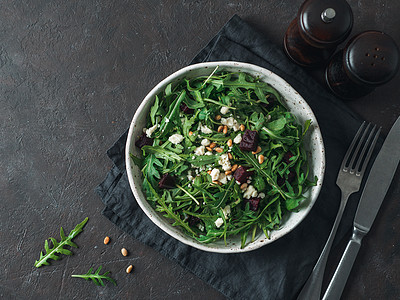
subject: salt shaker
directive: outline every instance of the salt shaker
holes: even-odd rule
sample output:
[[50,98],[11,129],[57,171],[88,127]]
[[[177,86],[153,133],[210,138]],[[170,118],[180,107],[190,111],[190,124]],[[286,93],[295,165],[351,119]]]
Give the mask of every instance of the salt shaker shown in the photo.
[[388,35],[379,31],[365,31],[353,37],[347,44],[344,49],[334,55],[326,69],[325,76],[327,84],[335,95],[343,99],[352,99],[364,96],[371,92],[377,87],[391,80],[397,73],[399,66],[399,49],[394,40]]
[[328,61],[335,51],[338,45],[348,37],[351,31],[353,24],[353,15],[350,5],[344,0],[308,0],[303,3],[298,12],[297,16],[290,24],[284,36],[284,48],[286,53],[293,61],[302,66],[312,67],[324,65]]

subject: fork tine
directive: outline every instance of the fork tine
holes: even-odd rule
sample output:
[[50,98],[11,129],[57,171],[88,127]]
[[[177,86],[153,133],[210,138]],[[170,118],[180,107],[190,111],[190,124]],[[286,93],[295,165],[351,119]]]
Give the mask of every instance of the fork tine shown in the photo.
[[354,173],[354,169],[353,166],[356,158],[360,158],[362,156],[358,155],[361,145],[363,145],[369,129],[371,125],[369,122],[363,133],[360,139],[357,144],[356,148],[352,155],[351,160],[348,166],[350,169],[350,173]]
[[358,139],[358,138],[363,130],[366,122],[364,121],[361,125],[353,139],[346,153],[344,158],[343,159],[341,169],[346,170],[347,170],[346,166],[347,161],[349,158],[350,154],[351,154],[354,147]]
[[[354,171],[356,172],[356,175],[360,175],[358,171],[359,171],[360,167],[360,164],[365,162],[365,160],[363,160],[364,156],[365,153],[368,148],[369,146],[370,148],[370,143],[373,136],[374,132],[376,128],[376,125],[374,125],[370,132],[366,141],[362,149],[360,154],[357,159],[356,164],[353,170]],[[372,144],[371,146],[373,146]]]
[[[378,138],[381,131],[381,127],[379,127],[379,128],[375,134],[374,138],[368,151],[364,161],[361,169],[359,173],[357,174],[363,175],[364,172],[371,156],[376,143]],[[372,135],[372,132],[371,133]]]

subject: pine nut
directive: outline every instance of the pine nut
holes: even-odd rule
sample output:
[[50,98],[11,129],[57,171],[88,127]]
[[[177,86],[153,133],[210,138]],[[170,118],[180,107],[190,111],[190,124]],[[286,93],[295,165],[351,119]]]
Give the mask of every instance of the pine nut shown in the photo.
[[232,139],[229,139],[227,142],[228,147],[231,147],[233,142]]
[[215,146],[216,148],[216,143],[214,142],[212,142],[209,146],[212,150]]
[[189,136],[193,135],[193,132],[191,131],[189,131],[188,135],[189,133]]
[[228,157],[231,161],[233,158],[233,157],[231,153],[228,153]]
[[236,164],[232,166],[231,170],[232,172],[236,171],[236,170],[238,167],[238,165]]
[[257,147],[256,151],[252,151],[252,154],[256,154],[260,152],[262,151],[260,150],[262,150],[260,146],[257,146]]
[[126,274],[127,272],[128,274],[131,273],[132,269],[133,271],[133,265],[129,265],[126,270]]
[[223,133],[226,134],[227,134],[228,130],[228,128],[225,124],[223,128]]
[[240,187],[241,190],[243,190],[247,188],[248,186],[248,184],[247,183],[243,183]]
[[218,132],[222,132],[224,128],[224,126],[222,125],[220,126],[219,126],[217,130]]
[[230,170],[226,171],[225,170],[225,175],[231,175],[232,173],[232,171]]
[[211,174],[211,170],[208,170],[207,173],[210,174]]
[[245,127],[242,123],[240,126],[240,130],[243,131],[245,130]]
[[223,151],[223,149],[219,147],[216,147],[214,150],[219,153],[222,153]]
[[207,150],[211,152],[212,152],[212,148],[210,147],[206,147]]
[[259,164],[262,164],[264,161],[264,154],[263,156],[262,154],[258,156],[258,160]]
[[215,118],[215,120],[219,121],[219,119],[220,121],[222,117],[221,116],[221,115],[216,115]]
[[107,245],[109,243],[110,239],[107,235],[104,239],[104,244]]
[[222,185],[222,183],[217,180],[216,181],[212,181],[213,185],[214,184]]
[[123,256],[127,256],[128,255],[128,251],[124,248],[123,249],[122,247],[121,252]]

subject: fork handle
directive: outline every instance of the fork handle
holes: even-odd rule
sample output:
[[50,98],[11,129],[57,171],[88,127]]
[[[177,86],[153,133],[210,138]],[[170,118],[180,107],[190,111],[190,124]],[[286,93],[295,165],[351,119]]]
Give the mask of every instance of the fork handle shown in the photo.
[[339,209],[332,229],[331,230],[330,234],[321,254],[310,276],[301,291],[296,300],[320,300],[323,280],[323,276],[325,271],[326,265],[330,250],[338,228],[348,199],[351,194],[346,194],[342,193]]
[[335,272],[324,295],[323,300],[336,300],[340,299],[350,273],[360,248],[362,239],[364,237],[365,233],[354,227],[352,236],[347,245],[343,255]]

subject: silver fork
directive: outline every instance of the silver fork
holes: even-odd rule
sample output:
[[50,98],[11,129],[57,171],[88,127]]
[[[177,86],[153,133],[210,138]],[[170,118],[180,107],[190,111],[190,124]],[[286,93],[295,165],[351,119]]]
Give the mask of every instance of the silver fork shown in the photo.
[[[338,212],[334,224],[327,241],[319,258],[310,276],[298,296],[297,300],[320,300],[323,278],[324,273],[328,256],[345,208],[350,195],[360,190],[361,183],[365,170],[374,148],[381,129],[376,130],[375,124],[369,134],[367,134],[372,124],[363,122],[350,145],[344,158],[340,169],[338,175],[336,183],[341,191],[341,200]],[[360,153],[361,146],[362,148]]]

